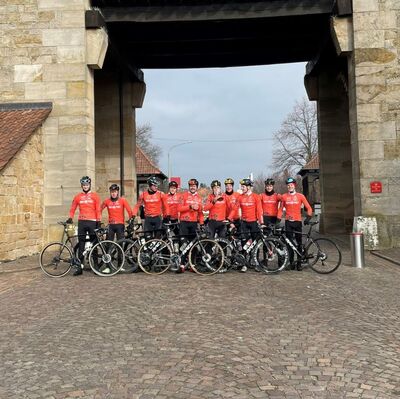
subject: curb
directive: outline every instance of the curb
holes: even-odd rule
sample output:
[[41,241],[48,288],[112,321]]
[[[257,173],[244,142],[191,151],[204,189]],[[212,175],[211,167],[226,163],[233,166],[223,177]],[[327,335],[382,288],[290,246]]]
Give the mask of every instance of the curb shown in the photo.
[[380,253],[376,251],[370,251],[371,254],[378,257],[388,261],[392,263],[400,266],[400,262],[394,259]]

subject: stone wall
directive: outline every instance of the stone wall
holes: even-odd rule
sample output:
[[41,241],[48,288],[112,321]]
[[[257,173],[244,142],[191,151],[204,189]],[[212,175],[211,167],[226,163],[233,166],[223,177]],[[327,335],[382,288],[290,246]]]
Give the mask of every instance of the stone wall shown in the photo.
[[89,0],[9,0],[0,3],[0,102],[30,102],[51,101],[54,108],[42,127],[44,147],[44,195],[43,200],[45,225],[49,227],[47,239],[55,238],[59,231],[58,220],[65,218],[73,195],[80,189],[79,178],[83,175],[90,175],[95,181],[94,134],[94,96],[93,67],[102,67],[96,64],[96,54],[100,54],[100,63],[107,47],[107,35],[103,32],[93,34],[85,29],[85,10],[89,8]]
[[15,259],[19,257],[39,253],[43,244],[44,229],[43,220],[43,187],[44,177],[43,154],[43,136],[40,128],[28,140],[23,147],[4,169],[0,173],[0,261]]
[[[400,2],[392,0],[353,0],[353,52],[349,60],[350,77],[350,118],[352,133],[353,165],[353,175],[355,199],[355,216],[376,217],[378,223],[379,247],[400,246],[400,203],[398,199],[400,192],[400,68],[399,60],[400,50]],[[377,180],[382,182],[384,191],[380,194],[371,194],[370,183]]]

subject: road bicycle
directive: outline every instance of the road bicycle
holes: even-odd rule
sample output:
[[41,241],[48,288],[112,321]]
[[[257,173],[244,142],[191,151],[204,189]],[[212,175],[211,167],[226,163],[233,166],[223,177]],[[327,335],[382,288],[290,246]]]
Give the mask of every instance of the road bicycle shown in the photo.
[[300,269],[304,267],[309,267],[314,271],[321,274],[328,274],[334,272],[340,266],[342,259],[342,254],[337,244],[330,239],[322,237],[316,238],[312,238],[312,233],[313,227],[319,223],[317,220],[313,222],[309,222],[310,227],[307,233],[295,232],[297,234],[301,234],[303,238],[303,246],[299,249],[286,235],[284,229],[273,226],[268,226],[270,237],[274,237],[282,241],[287,246],[288,250],[293,251],[297,258],[297,267]]
[[248,234],[244,233],[238,232],[236,228],[232,229],[228,229],[226,238],[218,238],[214,239],[223,247],[225,257],[224,266],[220,272],[225,272],[229,270],[238,270],[245,266],[267,274],[277,273],[283,270],[289,262],[289,254],[286,245],[276,238],[265,236],[262,226],[259,226],[258,231],[254,240],[248,239],[243,246],[243,237],[248,238]]
[[174,235],[171,231],[171,226],[175,223],[164,223],[165,231],[165,239],[156,238],[146,241],[140,248],[138,254],[138,263],[140,268],[146,273],[155,275],[164,273],[171,268],[175,270],[179,269],[183,259],[187,256],[189,267],[196,273],[202,275],[212,275],[218,272],[223,265],[224,261],[224,253],[222,248],[215,240],[207,238],[205,231],[201,229],[196,231],[196,236],[182,242],[185,237],[180,235]]
[[[62,277],[69,273],[73,266],[82,267],[81,263],[71,247],[68,232],[68,224],[64,222],[57,222],[64,227],[63,236],[61,242],[53,242],[46,245],[41,252],[39,256],[39,263],[42,270],[45,274],[51,277]],[[119,272],[123,265],[125,260],[124,250],[116,242],[102,239],[106,233],[106,228],[95,229],[95,244],[91,247],[87,256],[90,266],[94,273],[100,276],[112,276]]]
[[139,231],[139,230],[142,225],[141,223],[135,223],[131,218],[127,223],[125,231],[125,237],[122,239],[116,241],[122,248],[124,252],[125,256],[125,263],[121,270],[122,273],[133,273],[138,271],[139,267],[138,263],[137,258],[138,251],[141,245],[145,242],[144,233]]

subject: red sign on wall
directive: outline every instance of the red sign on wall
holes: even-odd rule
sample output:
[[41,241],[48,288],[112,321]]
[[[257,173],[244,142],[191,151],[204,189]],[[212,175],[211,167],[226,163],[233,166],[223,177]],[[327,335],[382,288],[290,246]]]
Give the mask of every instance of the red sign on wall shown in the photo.
[[370,182],[370,192],[373,193],[382,193],[382,183],[379,181],[372,181],[374,182]]

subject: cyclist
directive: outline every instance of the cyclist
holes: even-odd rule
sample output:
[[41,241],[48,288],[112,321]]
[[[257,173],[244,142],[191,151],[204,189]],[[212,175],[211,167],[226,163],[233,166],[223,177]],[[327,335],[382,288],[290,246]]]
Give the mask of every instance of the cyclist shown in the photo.
[[79,207],[78,226],[78,232],[79,250],[78,255],[79,261],[74,266],[74,270],[73,275],[76,276],[82,274],[82,268],[83,256],[86,240],[86,236],[88,233],[91,241],[95,239],[95,229],[100,227],[101,214],[100,203],[100,198],[97,193],[91,191],[91,179],[87,176],[83,176],[80,181],[82,192],[77,194],[73,199],[70,209],[67,223],[73,223],[73,218],[77,207]]
[[[285,227],[286,235],[297,247],[300,252],[302,251],[302,218],[301,214],[302,206],[303,204],[307,212],[307,216],[303,224],[307,225],[312,217],[312,208],[308,202],[304,195],[296,192],[296,180],[290,176],[286,181],[286,183],[288,192],[281,195],[281,203],[278,212],[278,222],[281,219],[284,207],[286,211],[285,222]],[[297,270],[301,270],[301,263],[294,264],[294,251],[289,247],[289,255],[290,265],[293,270],[297,268]]]
[[[188,181],[189,190],[181,195],[178,210],[180,217],[180,228],[179,233],[182,237],[182,241],[183,243],[195,237],[198,225],[203,226],[204,224],[204,217],[203,213],[202,200],[198,192],[199,182],[193,178]],[[184,265],[181,265],[181,272],[184,272]]]
[[273,178],[269,178],[265,180],[265,192],[260,195],[262,205],[263,213],[263,221],[265,225],[275,224],[277,220],[277,217],[279,205],[281,199],[281,195],[275,192],[274,187],[275,182]]
[[101,206],[101,211],[107,208],[109,218],[109,222],[107,238],[108,239],[113,241],[116,234],[117,240],[124,238],[124,229],[125,227],[124,222],[125,210],[128,214],[129,218],[133,217],[132,216],[132,211],[126,199],[119,196],[120,187],[116,184],[112,184],[109,188],[110,193],[110,197],[104,200]]
[[[174,223],[178,222],[179,218],[179,214],[178,209],[180,199],[180,195],[177,191],[178,189],[178,185],[176,181],[171,181],[169,184],[169,191],[167,195],[167,201],[169,208],[169,210],[170,218],[164,218],[163,222],[167,222],[169,221]],[[178,224],[177,224],[172,227],[172,231],[176,234],[180,233],[179,232],[179,228]]]
[[[245,178],[240,181],[242,193],[239,197],[237,204],[235,207],[241,209],[241,231],[242,235],[247,241],[244,248],[248,245],[250,239],[254,240],[259,230],[257,223],[262,224],[263,222],[263,216],[260,196],[252,192],[253,183],[251,179]],[[235,214],[235,209],[232,209],[229,214],[229,219],[231,222]],[[241,270],[243,272],[247,272],[247,267],[243,266]],[[258,267],[256,265],[256,271],[259,271]]]
[[240,230],[240,219],[239,208],[235,206],[237,203],[238,199],[240,195],[239,193],[234,191],[234,180],[231,178],[226,178],[224,182],[225,186],[225,196],[227,203],[228,213],[229,213],[233,210],[235,211],[234,212],[232,216],[232,221],[238,231]]
[[147,180],[148,190],[143,192],[139,197],[138,201],[132,211],[132,215],[136,215],[139,209],[143,204],[145,216],[144,229],[148,238],[152,235],[151,233],[161,229],[162,217],[169,218],[169,207],[167,201],[166,195],[158,190],[159,181],[155,177],[151,177]]
[[212,180],[211,185],[212,193],[208,197],[206,201],[204,208],[205,211],[209,211],[209,220],[207,225],[209,232],[211,238],[214,238],[216,233],[218,237],[226,237],[226,225],[222,222],[227,219],[227,202],[224,195],[221,191],[221,182],[217,180]]

